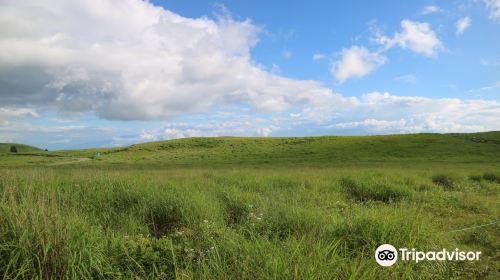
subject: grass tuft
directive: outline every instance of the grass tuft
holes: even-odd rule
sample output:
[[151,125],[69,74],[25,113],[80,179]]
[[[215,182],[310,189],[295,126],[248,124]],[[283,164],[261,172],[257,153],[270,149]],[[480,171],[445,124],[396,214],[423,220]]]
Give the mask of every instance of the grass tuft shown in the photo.
[[405,186],[387,183],[388,182],[378,182],[372,183],[360,180],[355,180],[349,177],[343,177],[340,182],[343,191],[351,198],[360,201],[364,202],[369,201],[379,201],[387,203],[391,202],[395,202],[410,196],[410,190]]
[[448,191],[452,191],[457,189],[458,185],[457,181],[456,180],[453,176],[446,174],[437,174],[432,176],[432,179],[433,183],[443,188],[443,190]]
[[483,179],[493,183],[500,183],[500,174],[496,173],[484,173],[483,175]]

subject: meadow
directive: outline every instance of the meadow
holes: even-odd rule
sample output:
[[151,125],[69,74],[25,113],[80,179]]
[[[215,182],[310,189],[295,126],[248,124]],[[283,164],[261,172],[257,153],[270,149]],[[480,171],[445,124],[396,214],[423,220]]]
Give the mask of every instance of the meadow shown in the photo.
[[[500,132],[470,134],[424,134],[362,137],[240,138],[196,138],[147,143],[118,148],[65,151],[46,151],[30,149],[12,155],[6,148],[0,155],[0,276],[4,279],[380,279],[392,277],[398,279],[500,279],[500,232],[499,221],[500,175]],[[381,267],[374,260],[374,250],[382,243],[422,250],[460,249],[483,252],[479,261],[399,262],[390,267]],[[80,162],[81,157],[92,159]]]

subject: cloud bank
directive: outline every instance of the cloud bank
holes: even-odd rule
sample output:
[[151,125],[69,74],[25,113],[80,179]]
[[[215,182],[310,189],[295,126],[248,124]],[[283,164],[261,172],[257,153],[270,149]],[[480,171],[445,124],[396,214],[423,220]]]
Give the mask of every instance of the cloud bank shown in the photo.
[[40,1],[6,1],[0,13],[0,94],[3,106],[36,106],[40,108],[73,112],[95,112],[100,118],[123,120],[169,119],[184,114],[204,113],[216,107],[231,106],[244,104],[259,112],[279,112],[294,107],[304,107],[342,102],[342,97],[314,81],[293,80],[267,72],[250,60],[250,50],[256,43],[260,29],[249,20],[237,21],[226,15],[220,15],[216,19],[202,18],[193,19],[183,17],[144,1],[134,0],[71,1],[51,0],[40,3]]

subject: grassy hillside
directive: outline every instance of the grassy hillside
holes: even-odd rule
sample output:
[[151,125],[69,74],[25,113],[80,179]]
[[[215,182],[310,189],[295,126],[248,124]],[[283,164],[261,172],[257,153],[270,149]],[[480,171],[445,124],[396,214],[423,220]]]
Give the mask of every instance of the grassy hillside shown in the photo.
[[451,162],[500,162],[500,131],[489,133],[463,134],[421,134],[378,136],[344,137],[312,137],[290,138],[235,138],[231,137],[199,138],[194,138],[155,142],[134,145],[121,149],[102,151],[100,162],[128,163],[185,164],[204,164],[227,163],[235,164],[248,163],[252,164],[271,163],[316,163],[339,164],[353,162],[411,162],[420,161]]
[[[113,165],[178,166],[248,165],[275,164],[288,165],[302,165],[389,164],[410,164],[438,162],[463,163],[479,163],[500,164],[500,132],[488,132],[486,133],[458,134],[416,134],[377,136],[337,137],[333,136],[317,137],[271,138],[247,138],[229,137],[191,138],[145,143],[119,148],[104,148],[42,152],[37,150],[22,149],[21,151],[31,151],[35,156],[21,158],[15,155],[0,154],[1,159],[0,166],[51,164],[65,161],[69,158],[94,158],[92,162],[81,163],[81,165]],[[3,145],[4,149],[9,149],[10,145]]]
[[43,151],[44,150],[35,147],[23,144],[13,143],[0,143],[0,153],[9,153],[12,146],[15,146],[17,149],[18,153],[31,153]]

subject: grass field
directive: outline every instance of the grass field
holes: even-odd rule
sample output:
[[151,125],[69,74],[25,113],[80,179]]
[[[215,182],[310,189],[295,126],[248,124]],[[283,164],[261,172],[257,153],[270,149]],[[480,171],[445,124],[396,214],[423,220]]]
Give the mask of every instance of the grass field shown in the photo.
[[[67,151],[31,151],[0,155],[0,275],[5,279],[262,279],[424,279],[500,279],[500,228],[498,223],[482,227],[468,228],[498,221],[500,217],[500,132],[471,134],[427,134],[357,137],[251,138],[196,138],[149,143],[120,148]],[[398,262],[391,267],[381,267],[374,260],[374,250],[383,243],[425,251],[447,249],[483,251],[479,261]]]

